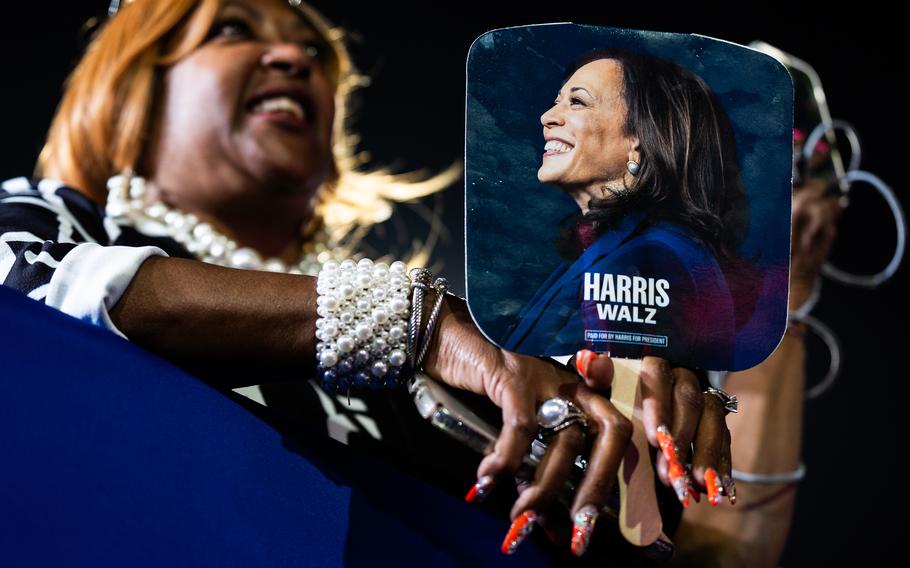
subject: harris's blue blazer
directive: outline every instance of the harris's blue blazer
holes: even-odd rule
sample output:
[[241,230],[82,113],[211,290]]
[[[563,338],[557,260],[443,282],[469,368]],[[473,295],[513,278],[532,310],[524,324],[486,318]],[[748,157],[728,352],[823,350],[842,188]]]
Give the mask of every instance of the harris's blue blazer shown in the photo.
[[[644,213],[634,213],[625,217],[616,229],[604,233],[575,260],[563,262],[546,280],[519,313],[517,322],[498,343],[508,350],[540,355],[568,355],[583,347],[620,356],[654,355],[706,369],[729,369],[733,358],[735,327],[734,306],[724,273],[710,249],[694,238],[690,231],[669,221],[659,221],[649,225]],[[601,320],[596,301],[584,301],[585,272],[668,280],[669,305],[665,307],[650,306],[656,310],[656,323]],[[654,337],[647,345],[626,342],[623,337],[644,335]],[[612,340],[604,340],[605,334],[598,332],[616,332]],[[638,310],[643,316],[645,304]]]

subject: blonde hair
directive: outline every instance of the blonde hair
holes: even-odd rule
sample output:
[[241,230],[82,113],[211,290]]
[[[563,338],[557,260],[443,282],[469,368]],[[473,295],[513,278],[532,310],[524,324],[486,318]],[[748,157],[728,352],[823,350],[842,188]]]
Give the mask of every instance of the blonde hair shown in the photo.
[[[202,43],[217,15],[221,0],[135,0],[124,7],[102,27],[68,80],[35,170],[36,176],[54,178],[81,191],[98,203],[106,202],[106,179],[131,168],[141,172],[155,105],[160,94],[163,71],[187,55]],[[295,7],[329,46],[329,73],[335,87],[336,113],[333,129],[333,158],[328,179],[319,191],[315,217],[304,232],[311,236],[324,224],[334,242],[346,240],[349,247],[355,246],[364,227],[386,220],[392,213],[392,202],[418,198],[442,189],[459,178],[462,169],[456,164],[430,178],[419,172],[393,174],[386,170],[359,171],[362,161],[354,151],[358,138],[348,132],[348,102],[353,91],[366,83],[353,64],[343,40],[344,34],[312,8],[302,3]]]

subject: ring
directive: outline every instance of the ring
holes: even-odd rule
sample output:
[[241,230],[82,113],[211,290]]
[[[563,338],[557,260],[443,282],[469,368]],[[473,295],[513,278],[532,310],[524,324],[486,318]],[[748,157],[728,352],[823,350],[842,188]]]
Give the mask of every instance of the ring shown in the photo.
[[538,410],[537,417],[538,424],[543,435],[552,435],[572,425],[577,423],[582,425],[583,429],[587,430],[588,424],[586,415],[572,402],[563,398],[555,397],[545,401]]
[[709,386],[704,392],[704,394],[711,394],[719,398],[725,411],[725,415],[731,412],[734,413],[738,413],[738,402],[735,395],[730,395],[723,390],[712,387]]

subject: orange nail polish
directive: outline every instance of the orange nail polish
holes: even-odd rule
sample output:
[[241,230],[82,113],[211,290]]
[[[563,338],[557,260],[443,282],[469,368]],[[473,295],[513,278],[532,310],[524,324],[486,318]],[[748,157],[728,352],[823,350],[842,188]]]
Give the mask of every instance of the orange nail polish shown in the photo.
[[576,369],[581,376],[586,379],[588,378],[587,372],[590,364],[597,356],[593,351],[586,349],[582,349],[576,353],[575,364],[576,362]]
[[678,498],[685,508],[689,506],[689,496],[691,484],[688,476],[683,468],[675,461],[670,464],[668,471],[668,475],[671,485],[676,493]]
[[485,475],[478,480],[471,488],[465,496],[465,501],[470,504],[481,501],[484,499],[494,484],[494,478],[489,475]]
[[586,550],[590,541],[591,535],[593,533],[594,525],[598,517],[598,510],[592,505],[586,505],[575,514],[574,519],[573,534],[571,544],[571,551],[576,556],[582,556]]
[[678,451],[675,442],[666,425],[660,425],[657,429],[658,442],[661,450],[668,463],[668,476],[680,502],[688,508],[691,483],[685,470],[680,464],[678,458]]
[[523,513],[512,523],[508,532],[501,546],[502,553],[507,554],[513,554],[521,543],[531,532],[537,519],[536,513],[532,510],[528,510]]
[[666,459],[671,463],[678,462],[678,454],[675,442],[668,428],[664,424],[657,427],[657,435],[659,446]]
[[708,500],[715,508],[719,503],[721,499],[722,486],[719,478],[716,472],[713,468],[707,468],[705,475],[705,484],[707,488]]

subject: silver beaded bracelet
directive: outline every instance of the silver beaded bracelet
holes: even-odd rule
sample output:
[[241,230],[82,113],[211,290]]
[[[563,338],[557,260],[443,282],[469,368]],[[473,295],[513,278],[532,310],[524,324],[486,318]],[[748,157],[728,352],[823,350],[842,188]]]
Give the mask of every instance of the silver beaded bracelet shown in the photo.
[[[317,312],[316,331],[317,375],[324,389],[330,393],[349,391],[353,388],[396,388],[402,386],[422,363],[428,351],[448,287],[447,281],[442,277],[433,282],[429,269],[413,269],[409,279],[403,262],[394,262],[391,266],[366,259],[355,262],[349,259],[339,263],[332,261],[324,263],[317,280]],[[425,329],[421,331],[425,295],[430,290],[435,291],[434,303]]]

